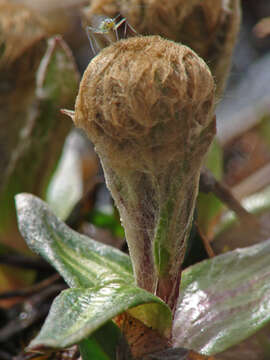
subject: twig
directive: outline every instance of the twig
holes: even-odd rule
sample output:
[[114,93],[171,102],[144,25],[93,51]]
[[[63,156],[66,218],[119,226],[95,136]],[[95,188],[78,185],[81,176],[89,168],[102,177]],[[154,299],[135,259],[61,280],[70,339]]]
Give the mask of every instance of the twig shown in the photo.
[[215,254],[208,238],[205,234],[203,234],[198,225],[197,223],[197,230],[201,238],[204,245],[204,247],[209,257],[210,258],[215,257]]
[[5,342],[18,333],[32,325],[37,322],[41,319],[46,316],[49,310],[51,301],[48,300],[52,297],[55,297],[58,293],[67,287],[65,284],[56,284],[49,287],[28,299],[24,302],[21,308],[21,312],[6,325],[0,329],[0,342]]
[[1,350],[0,351],[0,359],[3,360],[12,360],[12,356],[9,354]]
[[49,286],[61,278],[59,274],[55,274],[50,277],[32,286],[22,289],[12,291],[8,291],[3,293],[0,293],[0,299],[6,299],[14,297],[26,297],[38,292]]
[[[41,98],[45,95],[43,94],[44,88],[44,84],[46,77],[48,68],[52,59],[53,55],[55,55],[55,50],[56,52],[57,47],[62,49],[73,65],[76,70],[77,68],[76,64],[74,58],[74,57],[70,49],[60,35],[56,35],[48,40],[48,44],[46,52],[43,57],[40,64],[36,77],[37,90],[37,95]],[[77,77],[79,81],[79,74],[77,71]]]
[[29,360],[37,358],[41,359],[40,358],[40,354],[34,353],[26,354],[24,351],[17,356],[12,358],[12,360]]
[[54,269],[49,264],[42,259],[40,258],[29,257],[24,255],[14,254],[6,254],[4,255],[0,255],[0,264],[12,265],[13,266],[22,268],[27,269],[31,269],[43,271],[51,271]]
[[60,283],[62,284],[54,284],[49,287],[46,288],[42,291],[34,295],[25,302],[29,303],[32,306],[38,305],[38,306],[44,302],[47,299],[53,296],[55,297],[57,293],[67,288],[67,285],[64,283]]
[[86,212],[89,212],[94,206],[96,199],[96,195],[98,187],[104,182],[102,178],[100,177],[94,177],[87,186],[87,190],[84,196],[76,203],[67,219],[65,221],[67,225],[73,229],[77,230]]
[[252,214],[248,212],[234,196],[228,187],[214,178],[214,176],[209,169],[204,168],[201,172],[200,183],[200,191],[207,193],[212,192],[218,198],[230,209],[235,212],[238,217],[240,221],[254,225],[258,224],[257,223],[256,217]]

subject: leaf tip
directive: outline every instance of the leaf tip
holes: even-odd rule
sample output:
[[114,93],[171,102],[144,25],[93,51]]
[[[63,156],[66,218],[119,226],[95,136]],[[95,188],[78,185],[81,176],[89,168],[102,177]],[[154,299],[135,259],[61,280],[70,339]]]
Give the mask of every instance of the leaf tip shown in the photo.
[[60,111],[62,114],[66,115],[71,118],[74,123],[75,112],[71,110],[63,109],[60,110]]
[[28,205],[30,200],[32,200],[34,196],[32,194],[26,193],[20,193],[16,195],[15,196],[15,204],[17,212],[18,215],[20,213],[22,209],[25,209]]

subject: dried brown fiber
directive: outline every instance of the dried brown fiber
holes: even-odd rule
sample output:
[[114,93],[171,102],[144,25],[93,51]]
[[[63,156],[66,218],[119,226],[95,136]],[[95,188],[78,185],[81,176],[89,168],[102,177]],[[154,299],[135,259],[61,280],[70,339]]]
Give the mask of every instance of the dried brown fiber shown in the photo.
[[209,65],[216,82],[216,96],[220,97],[224,87],[230,66],[232,53],[238,32],[241,17],[240,6],[240,0],[92,0],[90,6],[86,12],[86,16],[91,24],[92,15],[99,14],[114,17],[119,13],[126,18],[139,34],[148,35],[158,35],[171,40],[182,43],[192,48]]

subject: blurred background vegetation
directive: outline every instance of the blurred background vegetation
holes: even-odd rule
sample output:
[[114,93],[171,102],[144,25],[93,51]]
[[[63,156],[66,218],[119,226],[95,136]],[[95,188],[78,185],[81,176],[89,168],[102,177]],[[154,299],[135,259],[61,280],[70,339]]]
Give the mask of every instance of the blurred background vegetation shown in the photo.
[[[130,12],[125,2],[97,1],[68,0],[62,1],[20,0],[0,1],[0,214],[0,359],[31,359],[23,350],[31,337],[35,334],[47,313],[52,300],[66,285],[48,264],[30,252],[17,229],[14,202],[14,195],[21,192],[30,192],[46,200],[57,215],[73,228],[97,240],[127,251],[122,227],[104,182],[102,171],[92,145],[80,130],[72,128],[71,121],[59,112],[61,108],[73,109],[81,75],[93,55],[84,28],[85,24],[90,24],[93,14],[102,14],[113,17],[120,12],[138,32],[144,34],[159,34],[191,46],[206,60],[217,81],[217,138],[208,156],[206,164],[218,180],[222,195],[212,187],[208,195],[203,190],[199,196],[194,225],[185,263],[186,267],[204,259],[236,248],[248,246],[269,238],[270,228],[270,2],[266,0],[242,0],[242,21],[233,57],[231,70],[224,94],[225,74],[230,64],[226,56],[222,56],[234,42],[230,39],[218,39],[225,46],[215,47],[205,41],[212,33],[218,38],[210,24],[218,23],[218,9],[209,17],[203,18],[201,13],[190,15],[184,19],[179,31],[164,25],[172,23],[169,10],[162,27],[152,24],[153,13],[147,14],[147,0],[143,6],[139,1],[135,12]],[[240,359],[259,360],[270,358],[270,328],[266,327],[257,334],[239,345],[214,358],[218,359]],[[254,216],[253,221],[241,211],[236,211],[230,199],[230,194]],[[54,356],[78,359],[76,347]],[[136,11],[146,14],[147,21],[136,23]],[[234,37],[237,33],[237,19],[228,22]]]

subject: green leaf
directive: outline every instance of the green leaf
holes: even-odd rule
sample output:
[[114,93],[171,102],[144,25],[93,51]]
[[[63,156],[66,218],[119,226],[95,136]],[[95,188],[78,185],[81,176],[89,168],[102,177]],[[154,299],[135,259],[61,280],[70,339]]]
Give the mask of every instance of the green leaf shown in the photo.
[[[106,356],[106,359],[110,360],[115,359],[115,351],[121,340],[122,336],[120,329],[116,324],[110,321],[104,325],[92,334],[90,338],[84,340],[79,344],[81,356],[85,353],[89,354],[87,358],[85,355],[85,359],[99,359],[95,353],[91,358],[90,355],[93,350],[93,345],[97,353],[101,354],[98,356]],[[100,349],[98,352],[98,348]]]
[[30,344],[30,349],[41,349],[45,347],[56,348],[70,346],[77,343],[86,338],[115,316],[131,308],[133,314],[141,314],[141,305],[147,304],[150,305],[144,313],[144,320],[147,319],[147,315],[152,309],[154,314],[158,314],[159,321],[151,324],[163,332],[169,329],[170,325],[170,321],[169,310],[166,306],[159,298],[144,290],[124,283],[110,283],[105,286],[98,286],[88,289],[76,288],[65,290],[55,299],[48,316],[39,334]]
[[264,114],[258,126],[258,131],[260,135],[264,140],[269,148],[270,146],[270,115],[269,110],[265,112],[267,113],[265,114]]
[[91,359],[100,360],[110,360],[110,359],[105,352],[104,352],[95,339],[89,338],[91,339],[87,339],[83,340],[79,346],[80,353],[82,358],[82,360],[87,360]]
[[106,214],[103,212],[99,210],[93,209],[89,215],[88,220],[88,221],[98,227],[108,229],[111,231],[114,236],[117,236],[124,237],[124,230],[120,224],[119,220],[116,218],[115,213],[110,214]]
[[244,249],[238,249],[202,262],[183,271],[179,303],[175,316],[173,328],[174,346],[185,347],[207,355],[211,355],[221,352],[245,339],[256,332],[270,320],[270,240]]
[[[14,204],[14,196],[21,192],[32,192],[44,198],[50,180],[57,165],[65,139],[72,126],[71,122],[66,120],[59,111],[60,108],[73,106],[79,83],[79,75],[70,51],[67,46],[59,36],[49,39],[47,50],[45,40],[41,41],[41,30],[36,29],[37,23],[32,21],[32,12],[28,23],[22,23],[19,27],[20,16],[13,16],[15,35],[21,29],[17,35],[3,40],[12,48],[17,50],[11,54],[15,54],[28,37],[28,43],[23,54],[12,62],[8,51],[3,54],[8,57],[1,62],[1,77],[5,74],[4,81],[10,82],[9,86],[13,90],[1,93],[1,103],[6,105],[1,107],[1,156],[0,171],[1,175],[0,184],[0,241],[7,243],[15,248],[23,249],[25,245],[17,231],[16,222],[16,216]],[[3,11],[0,15],[0,24],[12,15]],[[0,35],[5,37],[10,32],[5,33]],[[2,68],[2,63],[10,66]],[[25,37],[25,31],[29,36]],[[11,41],[15,41],[12,46]],[[17,9],[18,13],[22,10]]]
[[114,281],[118,280],[125,281],[131,285],[134,281],[131,263],[129,257],[115,248],[95,241],[72,230],[55,216],[49,209],[45,203],[38,198],[30,194],[20,194],[16,196],[16,204],[19,228],[22,235],[31,249],[44,257],[63,277],[70,287],[79,287],[86,288],[106,282]]
[[[207,234],[210,225],[213,220],[221,210],[223,206],[222,202],[212,193],[207,194],[199,192],[197,200],[198,222],[199,225],[204,234]],[[216,139],[212,143],[207,155],[205,165],[214,175],[219,181],[222,178],[223,166],[223,151],[220,145]]]
[[[34,340],[34,345],[39,341],[44,341],[43,346],[63,347],[87,337],[105,323],[118,314],[129,309],[130,314],[148,326],[157,330],[162,334],[167,335],[171,325],[171,311],[164,302],[152,294],[135,286],[129,257],[117,249],[97,242],[72,230],[55,216],[44,202],[31,194],[18,194],[16,198],[19,228],[28,245],[34,251],[40,254],[58,270],[72,289],[61,293],[54,303],[48,318],[38,338]],[[55,325],[55,331],[50,329]]]
[[83,175],[81,167],[81,149],[85,147],[86,140],[79,131],[73,130],[66,139],[60,159],[57,168],[52,177],[47,190],[45,200],[60,219],[67,219],[75,205],[83,196]]
[[211,145],[206,157],[205,165],[214,175],[218,180],[222,180],[223,170],[223,151],[222,147],[216,138],[215,138]]

